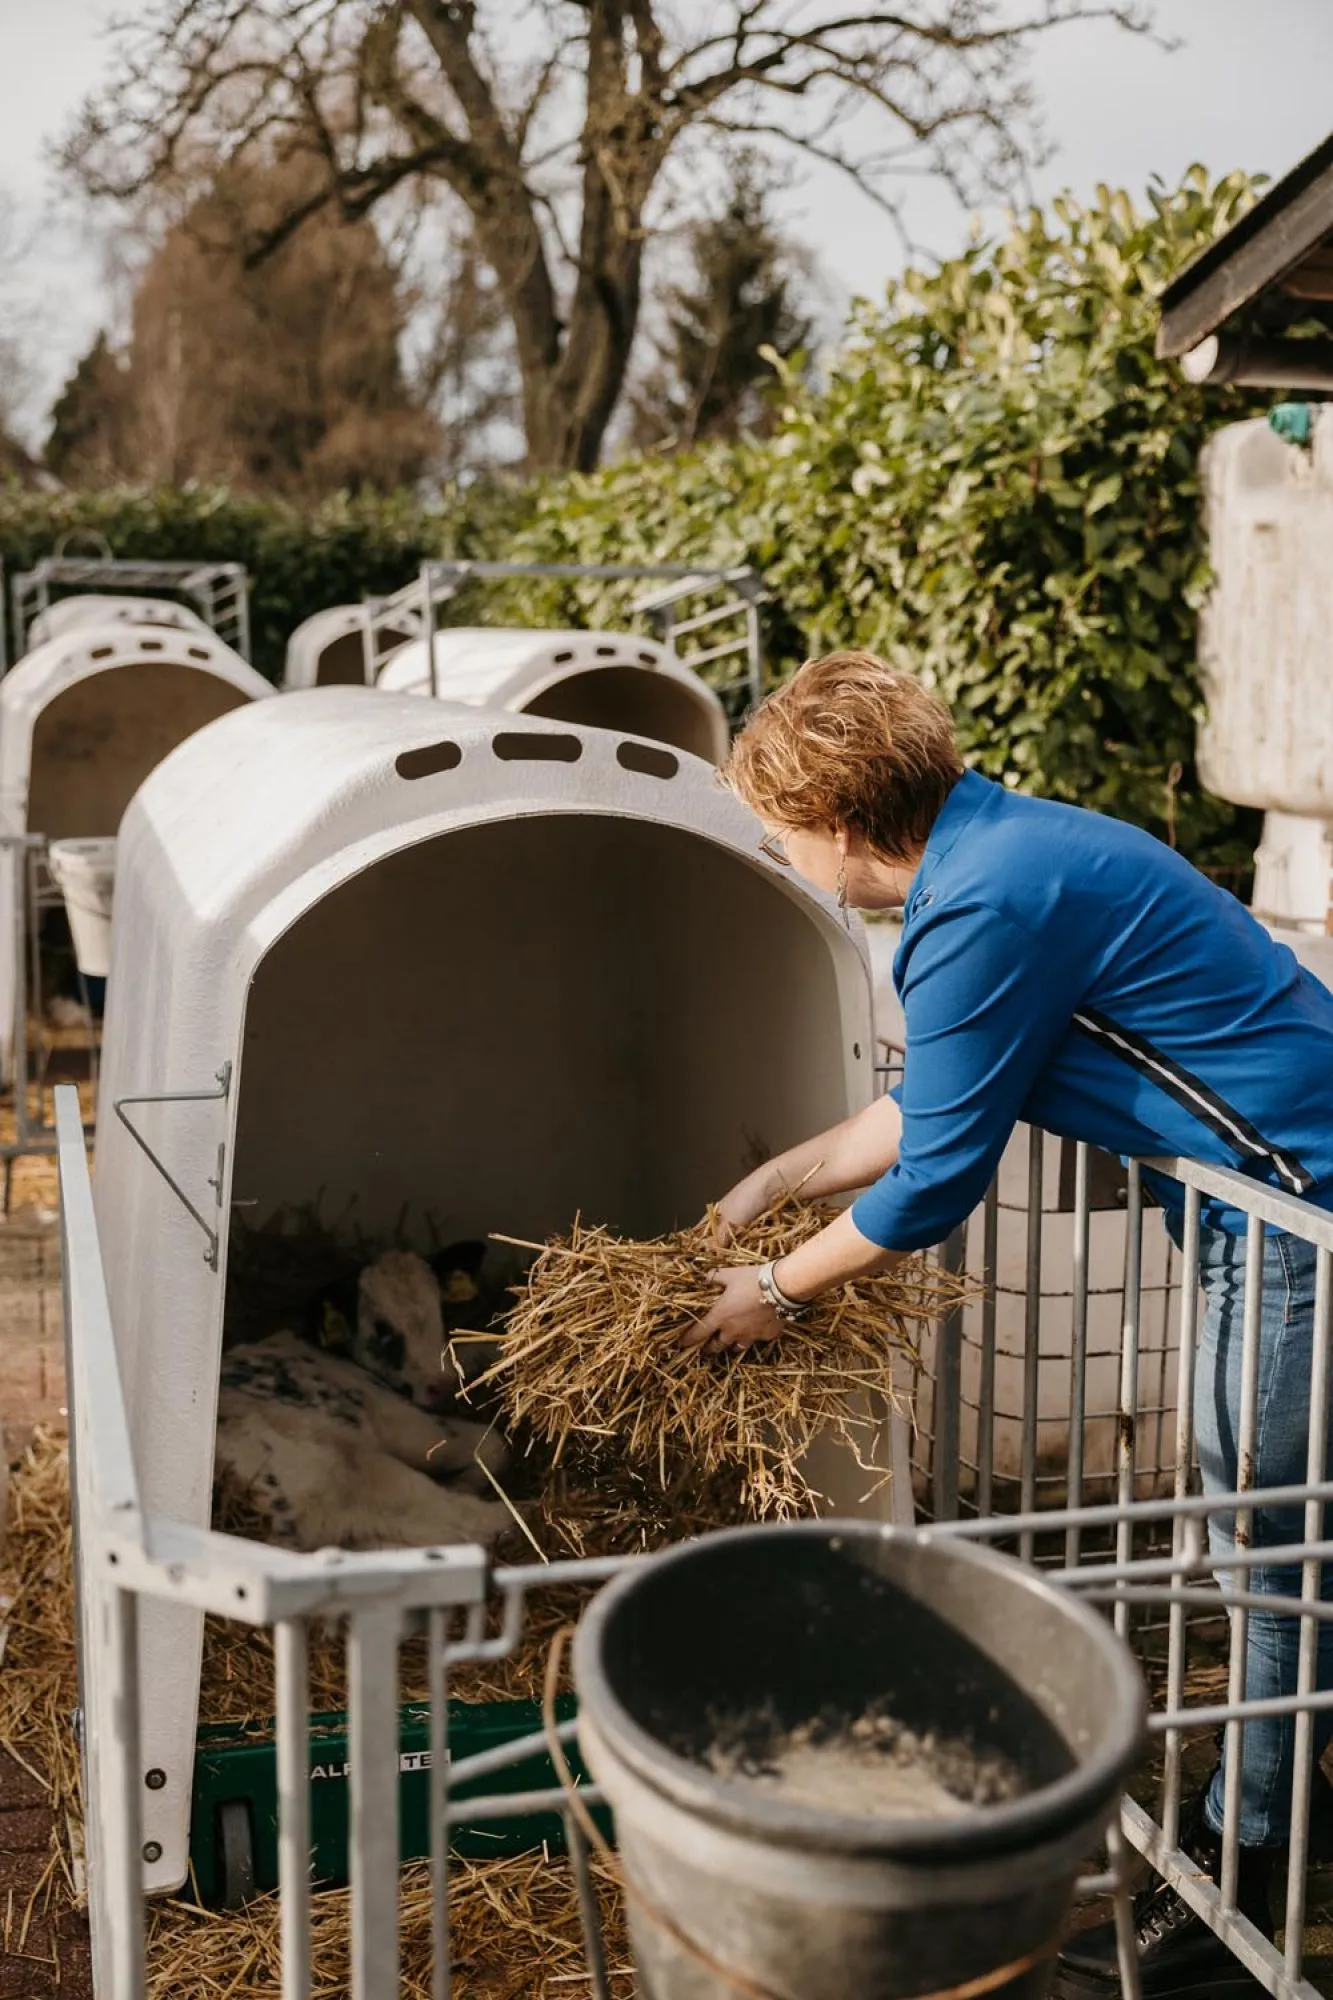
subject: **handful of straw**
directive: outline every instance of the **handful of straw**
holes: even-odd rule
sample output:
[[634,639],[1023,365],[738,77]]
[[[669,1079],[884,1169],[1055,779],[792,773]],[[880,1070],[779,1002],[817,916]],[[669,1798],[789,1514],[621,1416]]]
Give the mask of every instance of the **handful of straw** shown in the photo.
[[809,1511],[821,1496],[803,1463],[813,1442],[832,1433],[878,1485],[887,1479],[887,1414],[902,1396],[902,1362],[916,1362],[915,1326],[959,1299],[962,1284],[921,1257],[907,1258],[883,1275],[857,1280],[820,1300],[809,1319],[746,1351],[709,1354],[679,1346],[680,1337],[710,1309],[719,1295],[708,1274],[720,1265],[756,1264],[785,1255],[822,1228],[837,1210],[788,1202],[738,1234],[721,1250],[709,1221],[648,1241],[625,1240],[605,1228],[576,1223],[569,1236],[535,1248],[539,1253],[498,1334],[501,1356],[474,1385],[494,1384],[509,1426],[553,1446],[556,1464],[571,1450],[611,1451],[654,1473],[664,1489],[687,1468],[702,1481],[725,1470],[740,1474],[744,1507],[754,1518],[786,1518]]

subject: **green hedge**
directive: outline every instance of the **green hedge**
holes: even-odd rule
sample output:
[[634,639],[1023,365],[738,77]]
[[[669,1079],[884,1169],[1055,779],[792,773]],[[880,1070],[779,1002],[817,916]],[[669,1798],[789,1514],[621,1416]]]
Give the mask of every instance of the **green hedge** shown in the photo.
[[279,502],[237,498],[217,489],[156,490],[114,489],[91,493],[47,493],[0,486],[0,553],[8,579],[52,553],[60,538],[80,532],[102,534],[116,557],[161,560],[192,559],[245,562],[250,575],[253,649],[256,667],[274,680],[281,671],[288,634],[305,616],[332,604],[398,588],[428,555],[481,555],[505,540],[529,504],[521,493],[481,488],[426,511],[408,495],[343,497],[308,515]]

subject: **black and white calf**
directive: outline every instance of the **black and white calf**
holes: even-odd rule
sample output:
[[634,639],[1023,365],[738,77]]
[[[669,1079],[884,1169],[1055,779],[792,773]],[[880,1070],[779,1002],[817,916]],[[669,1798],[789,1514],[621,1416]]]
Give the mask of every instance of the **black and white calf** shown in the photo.
[[223,1355],[215,1464],[235,1476],[270,1522],[273,1542],[302,1551],[334,1546],[355,1549],[492,1541],[513,1522],[505,1505],[493,1498],[481,1464],[498,1473],[507,1459],[503,1443],[483,1426],[445,1413],[459,1382],[447,1364],[440,1278],[420,1256],[390,1250],[361,1272],[349,1317],[324,1300],[320,1331],[345,1351],[327,1352],[292,1330],[234,1347]]

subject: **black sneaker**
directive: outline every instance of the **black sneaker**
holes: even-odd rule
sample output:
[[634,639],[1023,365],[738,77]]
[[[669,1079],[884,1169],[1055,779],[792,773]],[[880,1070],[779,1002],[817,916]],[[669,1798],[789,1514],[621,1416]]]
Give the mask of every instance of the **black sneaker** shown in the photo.
[[1320,1764],[1316,1764],[1311,1785],[1308,1859],[1311,1864],[1326,1865],[1333,1861],[1333,1784]]
[[[1240,2000],[1266,1991],[1169,1885],[1156,1878],[1134,1898],[1133,1909],[1143,2000]],[[1071,1937],[1060,1954],[1050,1992],[1051,2000],[1113,2000],[1120,1992],[1115,1923],[1111,1920]],[[1275,1859],[1283,1849],[1241,1849],[1237,1899],[1239,1910],[1267,1938],[1273,1935],[1267,1893]],[[1201,1799],[1182,1825],[1180,1845],[1214,1881],[1218,1879],[1222,1844],[1203,1819]]]

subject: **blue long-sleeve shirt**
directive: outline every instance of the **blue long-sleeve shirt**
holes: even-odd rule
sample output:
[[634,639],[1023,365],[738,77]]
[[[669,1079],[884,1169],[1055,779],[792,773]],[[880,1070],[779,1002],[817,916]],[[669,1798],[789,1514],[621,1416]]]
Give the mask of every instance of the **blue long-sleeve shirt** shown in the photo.
[[[907,1060],[900,1097],[903,1122],[899,1162],[855,1202],[851,1215],[861,1233],[882,1247],[908,1250],[939,1242],[981,1200],[1016,1120],[1129,1157],[1180,1154],[1240,1171],[1333,1209],[1333,995],[1234,900],[1147,833],[1093,812],[1016,795],[969,771],[955,786],[937,820],[907,900],[893,977],[906,1017]],[[1206,1221],[1240,1232],[1244,1218],[1218,1204],[1204,1204]],[[1156,1189],[1169,1206],[1182,1200],[1178,1184],[1159,1180]]]

